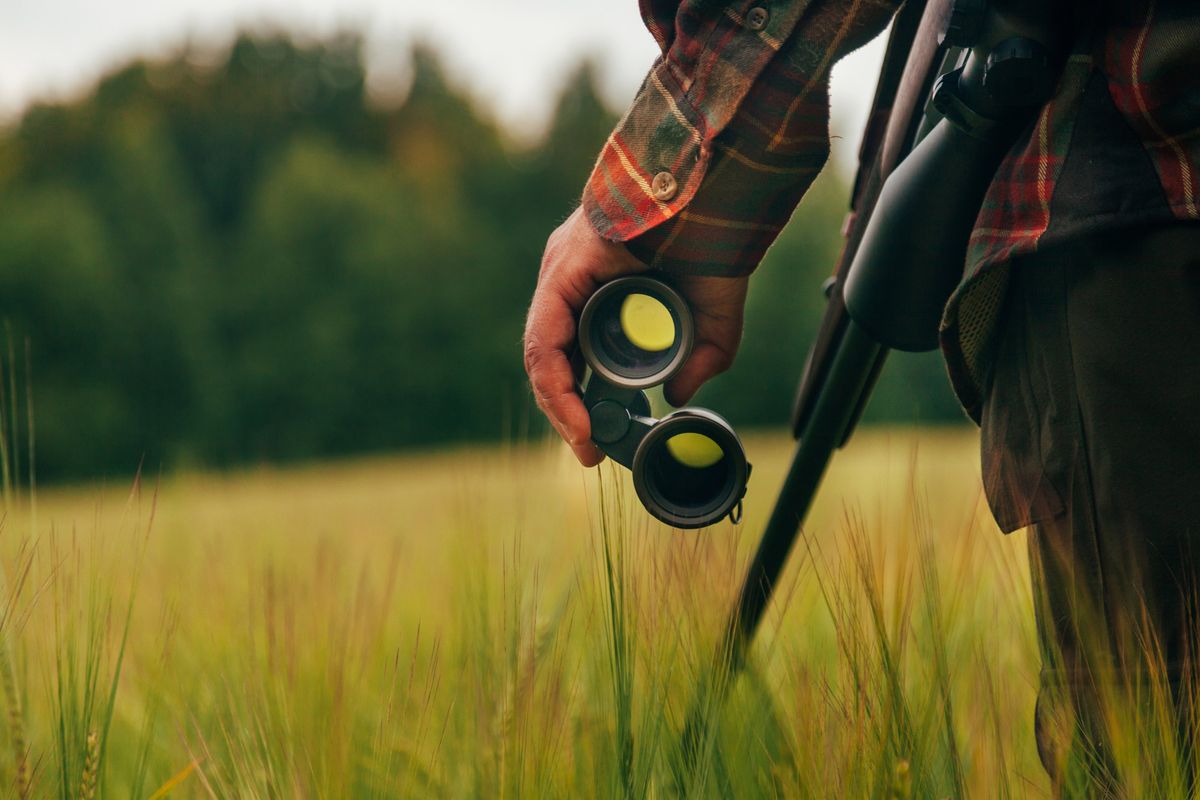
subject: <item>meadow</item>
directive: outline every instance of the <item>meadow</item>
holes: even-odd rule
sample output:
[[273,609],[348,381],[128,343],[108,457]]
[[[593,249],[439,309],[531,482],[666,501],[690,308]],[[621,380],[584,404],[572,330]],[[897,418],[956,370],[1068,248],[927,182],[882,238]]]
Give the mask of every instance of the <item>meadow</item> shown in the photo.
[[702,759],[690,769],[680,766],[678,732],[705,674],[744,565],[785,467],[791,442],[780,434],[747,437],[747,452],[755,467],[743,523],[687,533],[669,530],[645,516],[624,477],[610,466],[582,471],[561,447],[543,443],[216,474],[191,474],[10,494],[1,537],[5,578],[0,663],[5,709],[0,745],[3,796],[44,797],[813,797],[1035,797],[1048,795],[1031,729],[1038,666],[1023,533],[1004,538],[989,517],[979,487],[976,435],[970,429],[863,431],[836,459],[743,676],[720,711],[714,702]]

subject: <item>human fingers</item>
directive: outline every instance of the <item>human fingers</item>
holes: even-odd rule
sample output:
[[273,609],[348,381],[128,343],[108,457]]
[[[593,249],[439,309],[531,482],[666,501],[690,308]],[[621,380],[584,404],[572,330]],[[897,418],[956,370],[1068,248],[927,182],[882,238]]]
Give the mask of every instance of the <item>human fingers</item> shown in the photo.
[[536,289],[527,320],[524,342],[524,364],[538,406],[583,465],[589,467],[599,463],[604,457],[590,441],[590,419],[578,393],[575,372],[568,355],[568,349],[573,347],[575,336],[575,316],[568,300],[552,281],[544,281]]
[[581,363],[576,356],[576,321],[584,305],[600,284],[619,276],[646,269],[623,245],[607,241],[598,235],[579,208],[549,236],[542,260],[538,283],[531,304],[524,337],[525,367],[538,404],[556,430],[568,444],[583,465],[592,466],[604,458],[590,440],[590,420],[577,391]]
[[691,354],[681,369],[664,387],[664,395],[668,402],[675,406],[685,405],[705,382],[728,369],[733,363],[741,340],[748,278],[744,277],[730,278],[703,276],[675,280],[676,285],[687,300],[692,311],[695,328],[695,343]]

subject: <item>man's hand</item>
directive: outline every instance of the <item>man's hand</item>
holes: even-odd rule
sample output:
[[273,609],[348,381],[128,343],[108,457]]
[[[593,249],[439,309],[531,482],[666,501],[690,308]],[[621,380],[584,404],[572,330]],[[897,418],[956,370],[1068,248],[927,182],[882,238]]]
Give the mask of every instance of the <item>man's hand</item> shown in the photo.
[[[621,276],[647,270],[623,245],[601,239],[578,208],[548,239],[526,324],[524,339],[524,362],[538,405],[584,466],[597,465],[604,457],[590,440],[590,420],[575,386],[583,365],[576,357],[576,323],[583,306],[600,285]],[[690,304],[695,319],[696,339],[692,355],[677,375],[664,387],[667,400],[674,405],[684,404],[704,382],[731,366],[741,337],[747,278],[675,277],[672,282]]]

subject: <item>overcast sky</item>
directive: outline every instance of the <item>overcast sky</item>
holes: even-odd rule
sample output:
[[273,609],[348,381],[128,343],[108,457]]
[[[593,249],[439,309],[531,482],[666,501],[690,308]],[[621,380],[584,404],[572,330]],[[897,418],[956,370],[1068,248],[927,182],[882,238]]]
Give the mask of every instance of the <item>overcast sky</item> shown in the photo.
[[[410,40],[419,36],[439,46],[455,79],[467,86],[513,130],[529,135],[543,126],[558,86],[581,55],[592,55],[601,67],[605,93],[617,108],[628,102],[656,52],[654,43],[642,25],[633,0],[317,0],[0,0],[0,113],[10,118],[33,98],[68,97],[89,86],[104,71],[135,55],[167,54],[188,39],[202,43],[225,43],[237,27],[282,27],[312,36],[347,28],[366,32],[370,66],[377,79],[401,75]],[[835,155],[847,166],[852,162],[882,53],[881,39],[842,62],[835,71],[833,92]]]

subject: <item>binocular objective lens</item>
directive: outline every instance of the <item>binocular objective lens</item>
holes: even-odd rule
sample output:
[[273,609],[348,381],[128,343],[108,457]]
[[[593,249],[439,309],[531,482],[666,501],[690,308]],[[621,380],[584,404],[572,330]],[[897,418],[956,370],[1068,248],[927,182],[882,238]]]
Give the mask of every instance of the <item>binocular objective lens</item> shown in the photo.
[[667,367],[675,356],[679,329],[677,321],[667,306],[660,300],[647,294],[633,293],[612,299],[598,312],[597,327],[593,338],[597,359],[620,377],[637,378],[654,375]]
[[644,389],[665,382],[682,366],[691,351],[693,335],[693,322],[686,302],[681,295],[661,280],[638,275],[610,281],[595,292],[585,305],[579,318],[579,342],[582,355],[590,368],[610,384],[627,389]]
[[644,351],[659,352],[669,349],[675,342],[676,338],[675,322],[668,308],[659,300],[649,295],[640,293],[631,293],[623,299],[619,314],[621,330],[630,343]]
[[695,469],[701,469],[713,466],[724,457],[724,451],[717,443],[707,436],[694,432],[686,432],[672,436],[666,443],[667,450],[674,459],[684,466]]
[[[725,462],[724,453],[716,443],[701,434],[678,434],[653,453],[647,463],[647,476],[657,495],[677,513],[691,514],[719,502],[730,490],[731,473]],[[697,438],[708,443],[698,447],[692,444]],[[674,443],[683,438],[683,445]]]

